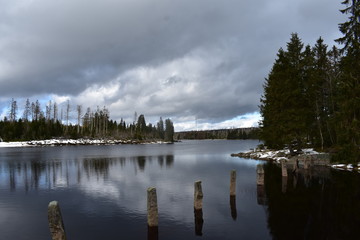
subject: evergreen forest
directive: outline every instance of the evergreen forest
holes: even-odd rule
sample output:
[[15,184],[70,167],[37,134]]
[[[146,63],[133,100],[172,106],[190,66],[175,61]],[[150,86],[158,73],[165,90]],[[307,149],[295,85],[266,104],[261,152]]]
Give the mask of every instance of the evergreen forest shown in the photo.
[[110,119],[110,111],[105,107],[101,108],[97,107],[96,111],[93,111],[89,108],[83,113],[81,104],[76,106],[76,123],[72,123],[70,115],[71,107],[68,100],[64,112],[62,108],[59,115],[58,105],[49,101],[46,105],[43,112],[41,105],[38,101],[30,103],[29,99],[26,101],[22,115],[18,118],[18,108],[17,101],[12,98],[7,116],[0,123],[0,137],[4,141],[14,141],[37,140],[56,138],[71,138],[76,139],[80,138],[113,139],[127,139],[144,141],[149,140],[163,140],[169,142],[173,142],[174,130],[173,122],[169,119],[162,120],[161,116],[159,120],[155,125],[148,123],[147,125],[144,114],[138,115],[135,113],[133,122],[127,123],[122,119],[118,122]]
[[275,61],[264,85],[264,93],[261,99],[260,111],[262,116],[260,124],[261,130],[261,137],[268,147],[277,149],[287,147],[292,151],[310,146],[322,151],[334,152],[334,160],[354,163],[360,161],[360,24],[360,0],[346,0],[341,3],[346,7],[340,11],[348,17],[346,22],[339,24],[339,29],[343,36],[335,40],[340,47],[326,45],[320,36],[314,46],[305,45],[296,33],[291,34],[290,41],[286,44],[286,49],[280,48]]

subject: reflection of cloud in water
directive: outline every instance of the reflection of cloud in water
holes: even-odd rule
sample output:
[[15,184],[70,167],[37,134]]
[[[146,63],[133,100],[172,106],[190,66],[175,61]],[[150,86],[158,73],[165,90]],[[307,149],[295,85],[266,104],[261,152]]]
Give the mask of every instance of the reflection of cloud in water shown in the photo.
[[[7,168],[10,181],[11,188],[22,187],[24,183],[29,186],[29,189],[46,188],[52,189],[69,187],[77,188],[87,196],[99,201],[112,202],[120,208],[127,212],[146,213],[146,189],[151,186],[157,187],[158,191],[159,212],[163,217],[192,224],[194,220],[192,212],[193,208],[193,183],[197,180],[203,180],[204,200],[204,216],[214,215],[228,218],[229,216],[223,216],[223,208],[229,208],[229,191],[228,187],[229,181],[229,172],[221,170],[220,165],[233,163],[232,161],[220,162],[212,167],[205,166],[205,159],[194,160],[194,158],[188,155],[181,156],[177,161],[176,168],[173,168],[175,160],[174,155],[161,155],[149,157],[145,156],[121,158],[113,157],[109,158],[89,157],[67,161],[55,160],[37,163],[31,162],[23,162],[19,165],[15,162],[6,167],[2,166],[2,172]],[[248,198],[249,194],[256,193],[256,189],[241,190],[242,185],[238,185],[238,191]],[[237,180],[244,183],[253,181],[248,174],[240,174]],[[254,165],[245,163],[243,167],[248,168]],[[214,204],[221,207],[210,207]]]
[[[211,153],[201,154],[193,154],[199,150],[186,147],[178,154],[171,154],[165,150],[163,154],[150,154],[142,148],[138,156],[115,151],[116,147],[112,148],[111,154],[102,156],[91,147],[85,156],[68,152],[62,153],[55,158],[48,158],[32,166],[30,161],[13,161],[11,166],[7,166],[0,162],[1,178],[5,177],[7,181],[1,181],[0,185],[9,184],[10,172],[13,172],[13,188],[22,188],[28,184],[28,191],[35,189],[48,189],[65,188],[77,190],[86,196],[83,201],[89,202],[80,207],[85,211],[96,211],[99,205],[90,204],[93,200],[97,203],[110,203],[125,212],[136,215],[146,215],[146,189],[151,186],[156,187],[158,195],[159,217],[167,219],[171,222],[181,222],[193,227],[194,222],[193,203],[194,185],[195,180],[202,180],[204,195],[204,210],[205,228],[212,223],[205,220],[210,216],[216,218],[218,222],[224,222],[232,218],[229,209],[229,171],[234,168],[238,171],[237,198],[237,210],[239,215],[251,209],[251,203],[254,199],[256,204],[256,188],[252,186],[255,174],[254,167],[257,163],[236,158],[225,157],[213,149]],[[183,148],[180,143],[179,148]]]

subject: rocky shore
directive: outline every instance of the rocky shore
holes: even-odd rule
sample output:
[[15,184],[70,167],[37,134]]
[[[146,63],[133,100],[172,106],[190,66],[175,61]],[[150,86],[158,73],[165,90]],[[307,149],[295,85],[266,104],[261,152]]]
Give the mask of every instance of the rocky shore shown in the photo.
[[360,163],[356,164],[357,165],[351,164],[345,164],[339,163],[333,164],[330,162],[331,156],[327,153],[321,153],[309,148],[310,149],[303,149],[302,152],[294,156],[291,155],[289,149],[280,150],[258,149],[253,149],[249,151],[231,154],[232,157],[237,157],[258,160],[268,161],[272,161],[278,163],[280,163],[282,160],[286,162],[287,165],[291,165],[298,164],[300,167],[307,168],[311,166],[326,166],[342,170],[348,170],[350,171],[355,170],[360,171]]

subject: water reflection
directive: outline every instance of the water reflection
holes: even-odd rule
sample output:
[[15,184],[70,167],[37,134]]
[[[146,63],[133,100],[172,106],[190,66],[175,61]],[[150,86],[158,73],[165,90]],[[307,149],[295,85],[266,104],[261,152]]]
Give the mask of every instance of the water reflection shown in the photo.
[[173,166],[174,162],[174,155],[166,155],[166,167],[170,168],[171,167]]
[[[265,176],[265,194],[267,197],[267,202],[268,226],[274,239],[357,239],[358,235],[355,230],[360,222],[360,177],[358,173],[341,172],[326,168],[314,168],[305,170],[301,169],[295,174],[289,175],[288,179],[281,176],[281,169],[273,164],[264,164]],[[262,189],[258,189],[258,202],[263,196]]]
[[158,234],[158,227],[152,227],[148,226],[148,233],[147,237],[148,235],[147,239],[150,240],[157,240],[159,239]]
[[[118,167],[122,170],[127,164],[133,164],[141,173],[145,171],[147,162],[152,162],[153,156],[138,156],[136,157],[120,157],[116,158],[96,157],[91,158],[85,157],[81,159],[77,159],[59,160],[55,159],[46,161],[32,160],[22,160],[12,159],[0,162],[0,172],[3,178],[8,178],[9,191],[14,191],[18,188],[22,188],[27,192],[32,189],[36,190],[40,188],[45,189],[49,189],[59,187],[67,187],[71,184],[80,184],[83,180],[84,176],[88,180],[95,176],[97,180],[109,178],[110,169]],[[154,157],[158,159],[158,164],[160,168],[165,164],[167,168],[171,168],[174,163],[174,155],[160,155]],[[1,184],[6,184],[3,180]]]
[[282,193],[286,193],[287,189],[287,186],[288,176],[282,176]]
[[258,205],[265,205],[267,204],[267,200],[266,196],[265,189],[264,185],[257,185],[257,201]]
[[145,169],[146,157],[144,156],[139,156],[136,158],[138,165],[138,166],[140,170],[140,171],[144,171]]
[[[1,237],[5,239],[33,239],[44,240],[49,238],[45,207],[52,200],[58,200],[63,206],[63,215],[69,239],[116,239],[120,236],[125,239],[200,239],[212,240],[220,239],[358,239],[357,228],[360,221],[360,175],[334,171],[330,169],[319,169],[299,170],[294,174],[289,174],[287,181],[283,181],[280,167],[272,164],[243,159],[231,158],[228,154],[238,149],[238,142],[228,141],[197,142],[183,143],[166,146],[120,146],[45,148],[0,151],[0,221]],[[147,229],[146,218],[146,189],[150,186],[156,186],[158,190],[159,218],[159,228],[155,234]],[[205,194],[203,213],[193,212],[193,184],[194,180],[202,180]],[[236,169],[239,177],[236,185],[237,193],[236,198],[229,198],[229,173],[230,169]],[[257,180],[256,167],[257,163],[262,163],[265,173]],[[245,150],[252,146],[244,146]]]
[[201,209],[195,209],[194,207],[194,211],[195,227],[195,235],[198,236],[202,236],[203,234],[202,232],[204,220],[203,219],[203,210]]
[[236,196],[230,196],[230,207],[232,219],[235,221],[237,217],[236,201]]
[[[87,175],[90,176],[90,173],[94,173],[99,176],[99,175],[105,177],[107,176],[109,171],[109,167],[114,164],[114,159],[104,158],[85,158],[83,161],[83,167]],[[81,172],[78,168],[78,174],[80,174],[79,179],[81,179]]]

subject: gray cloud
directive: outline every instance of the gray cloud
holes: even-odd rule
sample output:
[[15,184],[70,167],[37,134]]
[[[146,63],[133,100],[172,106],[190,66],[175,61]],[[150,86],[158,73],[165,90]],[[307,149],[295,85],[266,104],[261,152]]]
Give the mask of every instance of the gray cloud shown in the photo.
[[257,111],[263,82],[276,56],[276,51],[288,41],[292,32],[298,32],[305,43],[313,44],[320,35],[329,45],[333,45],[333,39],[340,36],[336,25],[345,19],[338,11],[342,7],[340,2],[324,0],[313,1],[307,0],[242,1],[228,0],[224,1],[210,0],[140,0],[136,1],[126,0],[119,1],[111,0],[68,0],[58,1],[36,0],[16,0],[12,1],[0,0],[0,108],[12,98],[34,98],[48,94],[58,100],[68,97],[73,103],[92,107],[105,105],[109,107],[113,118],[131,117],[134,111],[140,112],[151,118],[158,116],[168,116],[179,120],[197,118],[204,122],[215,123]]

